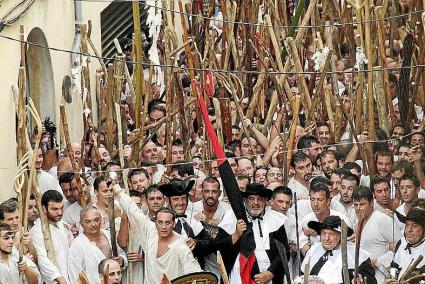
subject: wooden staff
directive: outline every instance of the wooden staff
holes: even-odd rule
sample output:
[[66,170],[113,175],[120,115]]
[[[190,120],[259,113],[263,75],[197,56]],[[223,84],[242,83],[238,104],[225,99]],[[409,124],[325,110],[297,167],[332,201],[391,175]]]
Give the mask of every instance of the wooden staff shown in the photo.
[[[376,133],[374,119],[375,110],[374,105],[374,95],[373,80],[373,76],[374,72],[368,72],[367,75],[368,81],[367,85],[368,103],[368,120],[369,124],[368,128],[369,130],[369,136],[372,141],[376,140]],[[365,20],[365,42],[366,54],[368,61],[367,67],[369,71],[373,69],[374,58],[372,49],[371,30],[370,15],[371,17],[370,4],[370,0],[365,0],[364,6]]]
[[228,284],[230,283],[229,280],[225,267],[220,251],[217,251],[217,263],[220,273],[221,276],[223,281],[223,284]]
[[344,220],[341,219],[341,249],[342,259],[343,279],[343,283],[346,284],[350,284],[349,277],[348,265],[347,256],[347,235],[348,229],[347,225]]
[[297,95],[295,97],[295,106],[293,110],[293,119],[290,130],[289,141],[287,156],[287,168],[289,169],[294,147],[296,130],[297,126],[299,122],[299,113],[301,101],[301,96]]
[[113,118],[114,116],[113,102],[114,104],[113,95],[114,85],[113,72],[114,68],[113,64],[108,64],[108,83],[105,88],[104,95],[105,106],[103,115],[106,116],[106,147],[109,153],[113,153],[114,133],[115,127]]
[[[280,55],[282,51],[278,42],[272,26],[271,20],[269,15],[265,15],[264,20],[265,18],[265,21],[268,26],[268,30],[270,37],[275,53],[277,66],[278,66],[278,70],[283,73],[287,72],[289,68],[289,63],[287,70],[283,65],[283,63]],[[287,82],[285,74],[281,74],[279,78],[279,84],[284,87],[283,88],[290,102],[293,104],[293,97],[288,82]]]
[[[124,71],[126,78],[127,83],[129,87],[129,91],[132,96],[134,95],[134,88],[133,81],[129,72],[127,64],[124,61],[123,67],[124,65]],[[124,54],[121,47],[119,42],[117,38],[114,39],[114,44],[118,54]],[[126,57],[124,56],[123,60],[126,60]]]
[[[171,164],[172,150],[172,144],[173,138],[172,134],[173,120],[170,114],[172,112],[173,108],[175,92],[174,91],[175,85],[174,78],[173,74],[174,74],[173,68],[166,68],[164,72],[165,81],[166,87],[166,122],[165,133],[166,155],[166,164]],[[169,19],[167,14],[167,26],[164,31],[165,51],[165,63],[171,66],[175,60],[174,55],[170,55],[177,45],[177,39],[175,35],[175,31],[172,24],[171,14]],[[170,4],[166,1],[166,6]],[[170,21],[171,23],[168,23]]]
[[[381,60],[378,61],[381,66],[387,66],[386,61],[386,51],[384,33],[384,25],[383,18],[385,14],[386,9],[382,7],[377,7],[374,12],[375,12],[375,17],[377,20],[376,24],[377,32],[377,39],[378,53],[380,56]],[[389,119],[388,124],[389,128],[392,128],[395,121],[395,117],[390,88],[388,80],[388,73],[387,69],[382,71],[383,77],[383,84],[385,92],[385,99],[389,114],[388,119]],[[377,101],[378,105],[379,103],[378,99]]]
[[[83,109],[87,108],[91,111],[87,115],[83,115],[83,119],[85,128],[84,127],[83,137],[86,132],[87,128],[93,126],[92,117],[92,101],[91,96],[90,73],[89,66],[90,60],[90,56],[86,57],[86,62],[83,62],[82,67],[82,74],[83,82],[82,86],[83,100],[85,97],[85,101],[83,101]],[[88,54],[88,39],[87,26],[85,25],[81,25],[81,32],[82,36],[81,45],[81,49],[83,53]],[[84,95],[86,92],[86,98]],[[83,56],[83,60],[85,59]]]
[[92,24],[91,20],[88,20],[88,28],[87,37],[87,41],[89,44],[96,57],[98,60],[100,66],[105,74],[106,76],[107,74],[107,69],[105,64],[103,61],[101,56],[93,42],[90,37],[91,36]]
[[218,139],[221,145],[225,145],[224,140],[223,134],[222,119],[221,111],[220,106],[220,102],[217,98],[213,98],[213,104],[215,111],[217,133]]
[[135,58],[137,63],[134,67],[135,94],[135,103],[136,113],[135,120],[137,129],[140,127],[140,114],[142,101],[141,96],[142,98],[142,93],[144,86],[144,80],[143,67],[141,64],[143,61],[143,52],[141,44],[142,44],[141,35],[141,31],[140,26],[141,28],[140,17],[140,11],[139,2],[133,2],[133,16],[134,32],[135,40],[133,50],[135,54]]
[[113,258],[118,256],[117,244],[116,239],[115,220],[115,215],[114,217],[115,210],[114,197],[112,196],[108,196],[108,210],[109,226],[110,236],[111,242],[112,254]]
[[[191,80],[191,86],[192,92],[195,98],[199,99],[200,94],[198,92],[195,81],[195,73],[193,67],[194,69],[193,59],[190,47],[187,44],[185,47],[185,52],[189,69],[189,73]],[[179,0],[178,4],[179,4],[180,17],[183,30],[183,41],[186,42],[189,40],[188,31],[186,20],[185,15],[184,17],[183,10],[182,2],[183,1]],[[203,128],[202,127],[203,122],[202,115],[198,106],[197,107],[197,120],[199,128]]]
[[309,112],[312,104],[311,101],[310,95],[308,89],[308,87],[303,74],[301,74],[303,71],[301,64],[300,58],[298,52],[294,39],[292,37],[288,37],[285,41],[286,48],[288,52],[291,57],[294,64],[295,70],[299,75],[298,74],[298,79],[300,83],[300,91],[302,94],[304,109],[307,119],[309,116]]
[[[48,257],[55,266],[58,267],[56,260],[56,257],[50,231],[50,226],[46,215],[42,209],[41,198],[41,192],[38,184],[36,170],[35,168],[36,158],[38,156],[39,144],[41,140],[41,134],[42,124],[41,119],[31,98],[28,98],[28,109],[30,112],[37,127],[37,133],[35,133],[35,145],[33,150],[31,159],[30,172],[28,184],[27,194],[24,205],[27,209],[30,198],[30,195],[33,190],[37,203],[37,204],[45,246]],[[21,217],[25,220],[27,220],[27,212]],[[24,227],[25,231],[28,229]]]
[[187,121],[186,116],[186,112],[184,106],[184,100],[182,82],[179,77],[177,72],[173,75],[175,75],[175,82],[177,82],[177,86],[178,86],[177,90],[178,94],[177,93],[175,97],[177,106],[179,110],[179,121],[183,147],[184,153],[184,158],[185,162],[190,160],[190,155],[189,134],[189,130]]
[[[246,136],[251,149],[252,153],[255,153],[254,149],[251,142],[249,132],[247,128],[245,126],[243,122],[244,114],[243,115],[243,110],[240,103],[239,98],[236,93],[234,88],[229,87],[229,81],[222,75],[218,73],[215,73],[216,77],[222,81],[223,85],[232,96],[233,100],[234,100],[238,115],[239,116],[242,123],[242,128],[245,135]],[[241,89],[242,93],[243,96],[243,89]],[[232,76],[232,74],[229,75]]]
[[341,105],[339,101],[336,101],[335,104],[335,123],[334,125],[335,129],[333,133],[334,135],[334,140],[336,143],[340,142],[342,131],[343,127],[345,126],[346,122],[343,116],[342,106]]
[[386,101],[386,97],[384,92],[383,79],[384,81],[383,75],[383,71],[380,71],[381,67],[382,66],[378,66],[373,68],[375,74],[374,87],[375,92],[376,96],[378,114],[379,122],[379,127],[385,131],[386,133],[390,133],[390,128],[388,118],[388,114]]
[[260,94],[264,94],[264,86],[267,81],[268,76],[267,71],[269,64],[269,58],[265,56],[264,60],[264,64],[265,65],[261,64],[260,69],[260,73],[254,86],[253,96],[252,97],[245,116],[251,120],[254,114],[254,109],[258,107],[257,102],[260,95]]
[[269,128],[270,130],[271,124],[272,126],[273,117],[275,113],[278,103],[278,95],[277,91],[273,91],[270,103],[268,112],[264,123],[263,133],[264,135]]
[[66,145],[66,149],[71,162],[76,179],[77,183],[78,191],[82,208],[83,208],[87,205],[87,201],[82,187],[81,185],[79,168],[75,159],[74,153],[72,148],[71,143],[68,124],[65,109],[65,107],[62,103],[60,106],[60,114],[62,123],[62,127],[64,135]]

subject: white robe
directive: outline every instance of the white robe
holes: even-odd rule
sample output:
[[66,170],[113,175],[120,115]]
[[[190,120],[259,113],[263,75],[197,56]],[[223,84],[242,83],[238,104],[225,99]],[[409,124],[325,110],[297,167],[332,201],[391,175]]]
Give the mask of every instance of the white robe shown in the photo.
[[371,258],[377,260],[377,268],[375,269],[375,273],[378,283],[383,283],[385,276],[389,276],[389,270],[393,254],[389,249],[389,244],[393,242],[397,243],[401,236],[400,232],[396,226],[393,236],[393,221],[391,217],[379,211],[374,210],[362,230],[361,248],[368,252]]
[[41,223],[40,219],[37,219],[34,225],[29,232],[37,253],[38,266],[43,280],[48,284],[55,282],[53,280],[62,276],[69,284],[68,273],[68,255],[69,245],[73,239],[71,233],[64,227],[64,223],[61,221],[57,222],[56,226],[50,224],[50,229],[53,246],[58,267],[53,264],[47,256],[44,240],[44,236],[41,227]]
[[[6,284],[18,284],[19,276],[18,266],[19,258],[19,251],[13,246],[11,254],[7,256],[7,260],[5,263],[0,257],[0,282]],[[30,268],[36,272],[39,278],[39,283],[41,283],[40,274],[37,267],[34,262],[29,259],[25,256],[23,256],[23,260],[27,265]],[[23,277],[24,283],[28,283],[26,279],[24,272]]]
[[157,230],[155,224],[144,215],[142,210],[132,201],[130,197],[123,192],[119,192],[119,202],[123,211],[125,211],[128,217],[130,224],[135,227],[135,231],[140,235],[142,248],[145,254],[145,268],[144,283],[146,284],[159,283],[164,273],[170,281],[171,280],[186,274],[202,271],[199,264],[186,244],[183,238],[180,237],[174,241],[169,245],[169,249],[165,254],[160,257],[157,257],[158,245],[159,239]]
[[[68,260],[68,271],[69,279],[71,284],[75,284],[79,283],[78,278],[79,274],[82,270],[85,271],[90,283],[97,284],[95,283],[100,283],[99,279],[98,266],[101,261],[107,257],[104,254],[96,244],[95,242],[90,241],[84,233],[80,233],[78,237],[73,241],[69,249]],[[124,259],[124,266],[128,265],[127,264],[127,260],[125,252],[117,245],[118,250],[118,254]],[[109,231],[105,230],[100,230],[107,239],[111,248],[111,242],[110,235]]]

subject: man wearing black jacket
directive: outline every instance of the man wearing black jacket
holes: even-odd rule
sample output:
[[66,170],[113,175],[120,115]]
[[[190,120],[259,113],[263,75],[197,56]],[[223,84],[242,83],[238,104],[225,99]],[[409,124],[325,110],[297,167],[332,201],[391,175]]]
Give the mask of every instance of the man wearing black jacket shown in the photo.
[[[224,264],[231,284],[244,283],[250,283],[278,284],[283,283],[283,279],[285,274],[282,262],[282,257],[279,253],[275,240],[280,242],[285,246],[286,259],[289,259],[289,247],[284,225],[285,218],[279,215],[280,213],[265,209],[267,200],[271,198],[272,194],[271,190],[265,188],[263,184],[248,184],[246,191],[242,193],[244,203],[248,221],[247,223],[241,219],[237,220],[233,211],[228,211],[219,225],[219,231],[215,243],[222,255]],[[247,248],[243,246],[246,244],[250,244],[250,242],[244,242],[244,238],[249,238],[249,233],[253,233],[251,245],[255,248]],[[254,254],[250,257],[246,258],[243,252],[253,250]]]

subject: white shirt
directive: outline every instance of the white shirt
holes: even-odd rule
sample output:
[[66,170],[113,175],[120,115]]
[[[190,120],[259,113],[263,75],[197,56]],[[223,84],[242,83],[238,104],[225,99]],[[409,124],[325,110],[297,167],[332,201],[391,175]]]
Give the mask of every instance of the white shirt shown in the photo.
[[379,211],[374,210],[363,228],[361,240],[361,248],[368,252],[372,259],[376,259],[379,263],[379,267],[375,269],[375,275],[379,283],[383,282],[385,275],[388,275],[393,253],[389,251],[389,244],[394,242],[395,244],[401,237],[400,232],[397,227],[393,230],[393,221],[391,217]]
[[[404,233],[405,224],[399,220],[396,214],[394,214],[395,223],[396,223],[400,231],[400,232]],[[397,207],[396,211],[398,211],[401,215],[406,216],[405,206],[406,204],[404,203]]]
[[[401,238],[401,243],[398,249],[395,254],[394,258],[394,262],[400,266],[401,270],[399,274],[399,280],[411,262],[412,261],[417,259],[420,255],[424,256],[425,254],[425,242],[424,242],[419,245],[415,247],[411,247],[410,250],[406,249],[408,243],[407,242],[405,238]],[[417,267],[421,267],[425,265],[425,257],[417,266]]]
[[58,266],[54,265],[47,256],[44,240],[44,236],[42,231],[40,219],[37,219],[34,225],[29,232],[37,253],[38,266],[42,277],[42,280],[49,284],[54,282],[53,280],[59,277],[63,276],[69,284],[68,275],[68,255],[69,245],[72,240],[72,234],[64,227],[64,223],[61,221],[57,222],[55,226],[51,224],[49,225],[50,229],[51,237],[55,254],[56,260]]
[[[319,272],[317,276],[324,280],[325,284],[330,284],[343,283],[342,274],[342,260],[341,245],[336,249],[332,250],[332,255],[328,256],[328,259],[322,267]],[[313,245],[306,255],[301,266],[301,271],[304,272],[305,266],[307,262],[310,262],[310,268],[311,270],[314,266],[325,253],[326,252],[321,243],[320,242]],[[347,259],[348,269],[355,269],[355,245],[349,241],[347,244]],[[359,265],[366,261],[369,257],[368,253],[360,248],[359,259]]]
[[47,172],[43,170],[37,170],[37,177],[41,193],[43,193],[49,190],[55,190],[59,192],[64,196],[63,193],[62,189],[59,184],[58,180],[54,176]]
[[164,273],[170,281],[171,280],[186,274],[202,271],[199,264],[186,244],[184,239],[180,236],[169,245],[169,249],[165,254],[160,257],[157,257],[158,245],[159,239],[157,230],[155,224],[144,215],[142,211],[131,199],[128,195],[121,191],[119,194],[119,202],[123,211],[125,211],[128,217],[130,224],[135,227],[135,231],[140,235],[142,248],[145,254],[145,269],[144,284],[160,283]]
[[[90,282],[94,284],[99,283],[99,279],[98,266],[101,261],[107,257],[104,254],[96,244],[96,243],[89,240],[87,236],[82,232],[72,243],[69,249],[68,260],[68,269],[69,279],[71,284],[75,284],[79,283],[78,279],[79,273],[83,270],[86,274]],[[125,254],[123,250],[117,245],[118,253],[124,260],[125,266],[127,263],[127,259]],[[102,229],[101,231],[108,241],[110,247],[111,247],[110,232]]]
[[[308,223],[311,221],[319,221],[315,213],[313,212],[312,212],[307,215],[301,220],[301,226],[299,226],[299,236],[300,250],[306,244],[310,241],[310,245],[312,245],[316,243],[320,243],[320,236],[316,235],[317,236],[311,236],[309,237],[305,235],[303,229],[309,228],[308,227]],[[347,216],[346,215],[341,213],[341,212],[330,209],[330,216],[338,216],[342,219],[344,220],[348,227],[353,228],[351,223]]]
[[[19,276],[18,266],[19,258],[19,251],[13,246],[11,254],[7,256],[7,261],[5,262],[0,259],[0,282],[6,284],[18,284]],[[39,284],[40,282],[40,274],[34,262],[29,259],[25,256],[23,256],[23,260],[27,265],[30,268],[36,272],[39,278]],[[24,283],[28,283],[26,279],[24,272],[23,277]]]
[[[220,279],[221,275],[217,263],[217,257],[216,253],[212,253],[204,258],[205,262],[204,269],[213,273]],[[231,206],[225,202],[219,201],[217,208],[213,216],[213,220],[222,220],[225,214],[229,210],[231,210]],[[196,216],[196,214],[204,211],[204,204],[202,200],[201,201],[195,202],[190,213],[187,211],[186,213],[189,217],[189,214]],[[217,228],[209,225],[204,225],[204,227],[210,234],[214,234],[213,230],[217,230]]]
[[309,189],[298,181],[295,177],[292,177],[289,181],[287,185],[292,191],[292,192],[297,194],[297,198],[298,200],[303,199],[308,199],[309,193]]
[[[307,215],[313,212],[313,211],[310,200],[308,199],[302,199],[297,201],[298,219],[301,220]],[[331,200],[330,206],[329,208],[335,211],[337,211],[344,215],[348,215],[345,208],[337,199],[333,198]],[[290,212],[295,215],[295,202],[289,210],[289,212]]]
[[79,231],[80,232],[82,232],[82,228],[80,222],[80,213],[82,209],[82,208],[78,202],[74,202],[64,210],[63,218],[62,219],[66,224],[70,226],[74,226],[75,225]]

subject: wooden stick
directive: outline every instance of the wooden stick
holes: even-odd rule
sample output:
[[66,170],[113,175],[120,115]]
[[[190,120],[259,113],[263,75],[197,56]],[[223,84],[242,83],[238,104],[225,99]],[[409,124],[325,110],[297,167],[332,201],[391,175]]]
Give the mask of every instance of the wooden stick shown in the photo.
[[[122,171],[122,177],[126,192],[129,196],[129,190],[128,183],[127,174],[124,170],[125,166],[123,152],[123,134],[121,124],[121,109],[120,104],[116,103],[115,104],[116,118],[118,129],[118,148],[120,160],[120,167]],[[133,283],[133,263],[129,262],[128,264],[127,279],[128,283]],[[130,248],[132,247],[132,241],[133,239],[131,234],[129,234],[128,237],[127,247]],[[130,224],[128,224],[127,230],[130,232]]]
[[68,124],[65,110],[65,106],[61,104],[60,107],[60,114],[62,123],[62,127],[64,135],[66,146],[67,152],[71,162],[76,179],[82,208],[83,208],[87,205],[87,201],[82,187],[81,184],[80,177],[79,168],[75,159],[74,153],[72,148],[71,143]]
[[[28,98],[28,108],[38,129],[35,135],[35,140],[36,140],[31,159],[30,173],[26,198],[25,203],[29,203],[31,190],[33,190],[37,203],[41,225],[46,251],[48,257],[55,266],[58,267],[55,254],[50,231],[50,226],[46,215],[42,209],[41,198],[41,192],[39,188],[35,166],[36,160],[38,153],[39,148],[39,144],[41,140],[41,134],[42,124],[41,119],[31,98]],[[22,217],[27,221],[27,214]],[[28,204],[24,204],[25,208],[28,208]]]
[[[187,44],[185,47],[185,52],[189,69],[189,73],[191,78],[191,84],[192,92],[195,98],[199,99],[200,94],[198,92],[195,82],[195,76],[193,60],[191,50],[190,48]],[[182,0],[178,1],[182,27],[183,29],[183,41],[186,42],[189,40],[188,31],[185,15],[184,17],[183,12]],[[202,116],[198,106],[197,108],[197,119],[198,125],[201,129],[202,128],[203,122]]]
[[296,130],[299,120],[299,112],[301,101],[301,96],[297,95],[295,97],[295,106],[293,110],[293,119],[290,130],[289,141],[288,149],[287,154],[287,168],[289,169],[294,147],[295,138]]
[[341,249],[342,257],[343,277],[343,283],[346,284],[350,284],[349,277],[348,265],[347,252],[347,234],[348,230],[347,225],[344,220],[341,219]]
[[[371,30],[370,15],[371,17],[370,4],[370,0],[365,0],[364,4],[365,22],[365,43],[364,47],[366,48],[366,54],[368,61],[367,67],[369,71],[373,69],[374,58],[372,50]],[[369,138],[374,141],[376,138],[376,133],[374,119],[375,110],[374,105],[374,97],[373,78],[374,72],[368,72],[367,75],[368,81],[367,85],[368,103],[368,117],[369,127],[368,125],[369,133]]]
[[[125,77],[126,75],[126,79],[129,86],[130,95],[134,96],[134,87],[132,78],[129,72],[127,64],[124,62],[123,62]],[[119,42],[117,38],[114,39],[114,44],[118,54],[123,54],[123,52]],[[123,60],[126,60],[126,57],[124,56]],[[105,68],[106,70],[106,65]]]
[[108,210],[109,226],[110,236],[111,241],[112,255],[113,257],[117,257],[118,255],[117,245],[116,238],[115,221],[115,217],[114,214],[115,212],[114,197],[112,196],[108,196]]
[[388,118],[388,113],[386,101],[386,97],[384,91],[385,91],[383,87],[384,84],[383,71],[380,71],[381,66],[373,67],[375,75],[374,86],[376,97],[378,114],[379,122],[379,127],[389,134],[391,129],[390,128]]
[[221,145],[225,145],[224,140],[223,134],[222,119],[221,111],[220,106],[220,102],[217,98],[213,98],[213,104],[215,111],[217,133],[218,139]]
[[[303,72],[300,59],[296,45],[294,40],[292,37],[288,37],[285,41],[286,48],[288,52],[292,59],[293,64],[294,62],[295,71],[301,73]],[[300,83],[300,91],[302,94],[304,109],[307,118],[309,117],[309,113],[312,104],[307,84],[303,75],[304,74],[299,74],[298,79]]]
[[217,251],[217,263],[220,273],[221,276],[223,281],[223,284],[228,284],[230,283],[229,280],[225,267],[220,251]]

